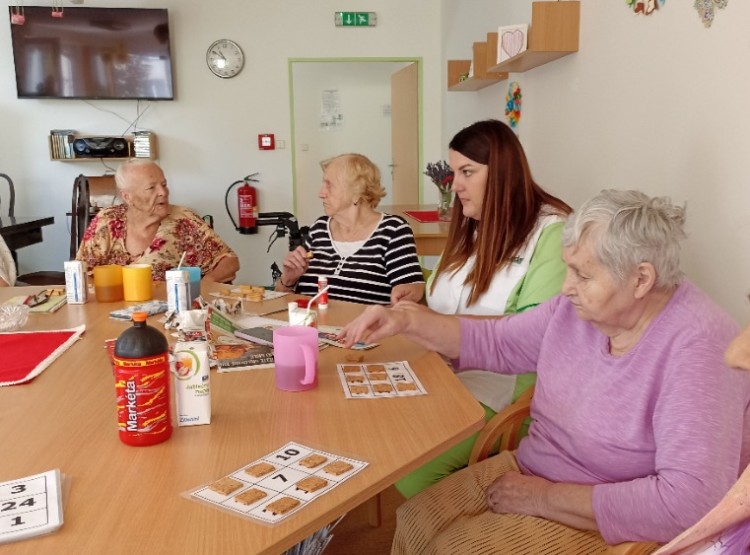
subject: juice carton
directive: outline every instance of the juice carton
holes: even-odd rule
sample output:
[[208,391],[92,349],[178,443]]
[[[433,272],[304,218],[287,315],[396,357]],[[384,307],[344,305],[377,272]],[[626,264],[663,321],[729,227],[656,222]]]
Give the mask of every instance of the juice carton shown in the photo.
[[177,341],[174,350],[173,373],[175,377],[175,385],[177,412],[177,422],[179,426],[188,426],[210,424],[211,418],[210,374],[209,363],[209,347],[205,341]]

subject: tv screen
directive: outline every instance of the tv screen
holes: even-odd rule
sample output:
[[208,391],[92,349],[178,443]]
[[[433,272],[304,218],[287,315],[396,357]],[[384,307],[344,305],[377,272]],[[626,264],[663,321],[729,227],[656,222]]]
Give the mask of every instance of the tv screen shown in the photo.
[[18,98],[135,99],[166,100],[173,99],[172,65],[169,42],[168,11],[164,9],[65,7],[61,18],[52,17],[52,7],[29,7],[24,8],[25,22],[21,24],[11,23],[11,31]]

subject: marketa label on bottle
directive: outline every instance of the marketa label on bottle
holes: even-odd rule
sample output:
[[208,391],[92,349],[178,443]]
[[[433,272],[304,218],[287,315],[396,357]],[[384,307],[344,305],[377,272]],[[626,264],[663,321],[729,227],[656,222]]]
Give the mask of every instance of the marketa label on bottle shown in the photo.
[[170,369],[167,353],[135,359],[114,357],[116,386],[118,425],[121,439],[126,443],[137,445],[146,445],[163,441],[171,435],[172,429],[170,417],[169,389]]

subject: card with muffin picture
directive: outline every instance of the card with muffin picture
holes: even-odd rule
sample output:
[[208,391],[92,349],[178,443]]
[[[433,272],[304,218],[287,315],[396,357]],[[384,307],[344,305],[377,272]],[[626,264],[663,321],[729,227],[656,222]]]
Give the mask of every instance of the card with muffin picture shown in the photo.
[[428,394],[407,361],[372,363],[356,363],[347,361],[337,365],[337,370],[345,396],[352,399],[394,398]]
[[274,524],[305,508],[307,504],[324,495],[366,467],[369,463],[316,449],[290,441],[284,446],[261,457],[226,475],[184,494],[188,498],[201,502],[242,517],[261,521],[267,524]]

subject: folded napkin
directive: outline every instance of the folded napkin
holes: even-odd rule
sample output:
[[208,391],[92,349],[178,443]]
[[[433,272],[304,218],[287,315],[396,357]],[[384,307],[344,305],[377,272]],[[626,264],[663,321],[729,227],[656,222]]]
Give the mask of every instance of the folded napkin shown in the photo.
[[42,372],[74,343],[78,340],[85,330],[85,326],[79,326],[73,329],[42,331],[20,331],[4,333],[0,333],[0,351],[4,363],[0,366],[0,386],[5,386],[19,384],[30,381]]

